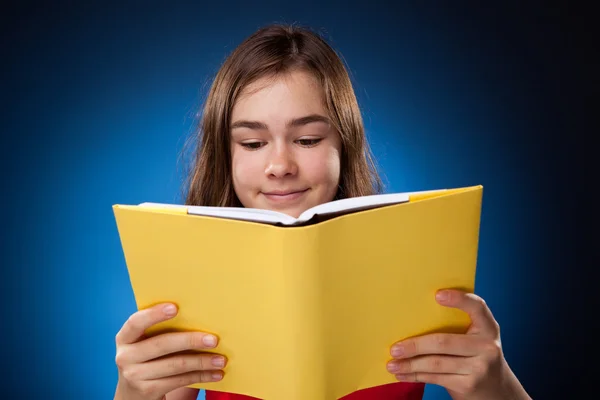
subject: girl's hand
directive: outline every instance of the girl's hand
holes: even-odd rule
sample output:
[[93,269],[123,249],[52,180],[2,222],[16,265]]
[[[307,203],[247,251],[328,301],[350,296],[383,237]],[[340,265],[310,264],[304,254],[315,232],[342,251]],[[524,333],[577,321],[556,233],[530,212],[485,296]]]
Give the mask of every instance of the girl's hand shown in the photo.
[[119,375],[115,399],[140,400],[162,400],[169,391],[196,383],[222,380],[223,371],[226,361],[225,357],[215,354],[172,354],[192,350],[204,350],[214,348],[217,344],[217,337],[201,332],[181,332],[161,334],[150,338],[145,338],[144,334],[147,329],[156,324],[174,317],[177,313],[177,308],[171,304],[161,304],[132,314],[116,336],[116,363],[118,367]]
[[471,320],[471,324],[466,334],[452,334],[436,333],[408,339],[397,343],[391,348],[391,354],[394,359],[387,364],[388,371],[394,374],[398,380],[402,381],[430,383],[445,387],[454,400],[531,399],[521,385],[510,369],[502,353],[499,326],[483,299],[476,295],[456,290],[442,290],[436,295],[436,299],[441,305],[457,308],[467,312]]

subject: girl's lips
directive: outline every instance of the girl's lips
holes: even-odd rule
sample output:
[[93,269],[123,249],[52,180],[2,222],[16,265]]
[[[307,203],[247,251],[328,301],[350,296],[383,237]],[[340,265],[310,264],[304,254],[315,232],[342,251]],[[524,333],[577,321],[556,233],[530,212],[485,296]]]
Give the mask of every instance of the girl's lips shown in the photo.
[[262,194],[269,200],[273,202],[282,203],[287,202],[294,201],[298,199],[304,195],[309,189],[304,189],[306,190],[291,192],[263,192]]

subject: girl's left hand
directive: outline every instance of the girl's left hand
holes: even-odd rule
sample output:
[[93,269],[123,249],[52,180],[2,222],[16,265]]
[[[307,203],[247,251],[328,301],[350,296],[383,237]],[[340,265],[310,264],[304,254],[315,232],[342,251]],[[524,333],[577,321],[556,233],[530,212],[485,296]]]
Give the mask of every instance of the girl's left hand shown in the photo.
[[394,359],[388,363],[387,368],[399,381],[430,383],[445,387],[454,400],[531,399],[510,369],[502,353],[499,326],[483,299],[476,295],[456,290],[444,290],[437,293],[436,299],[441,305],[461,309],[469,315],[471,324],[466,334],[453,334],[435,333],[412,338],[394,344],[391,349],[391,354]]

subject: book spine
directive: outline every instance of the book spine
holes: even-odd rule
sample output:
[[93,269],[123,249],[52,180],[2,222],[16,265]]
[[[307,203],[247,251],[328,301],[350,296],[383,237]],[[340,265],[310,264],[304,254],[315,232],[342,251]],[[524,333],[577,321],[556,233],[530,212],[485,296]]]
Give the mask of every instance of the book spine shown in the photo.
[[327,400],[327,380],[324,359],[321,312],[322,308],[321,299],[320,267],[318,254],[319,250],[317,234],[318,230],[313,227],[287,228],[282,230],[283,235],[282,260],[286,303],[285,307],[291,318],[288,318],[292,325],[290,330],[288,362],[290,371],[286,371],[294,377],[293,383],[289,388],[289,392],[278,397],[293,400]]

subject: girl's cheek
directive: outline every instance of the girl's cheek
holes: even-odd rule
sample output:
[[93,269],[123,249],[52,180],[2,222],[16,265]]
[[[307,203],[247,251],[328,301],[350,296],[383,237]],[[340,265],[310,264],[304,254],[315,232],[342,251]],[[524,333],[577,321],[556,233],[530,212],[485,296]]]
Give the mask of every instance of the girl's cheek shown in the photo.
[[250,180],[257,180],[260,169],[256,159],[245,157],[242,155],[235,155],[233,161],[233,166],[232,170],[234,175],[234,179],[238,181],[239,184],[244,185],[251,183]]
[[315,153],[312,157],[304,162],[305,170],[307,172],[313,177],[319,180],[327,180],[336,179],[340,172],[340,160],[337,152],[329,151],[325,151],[323,152]]

